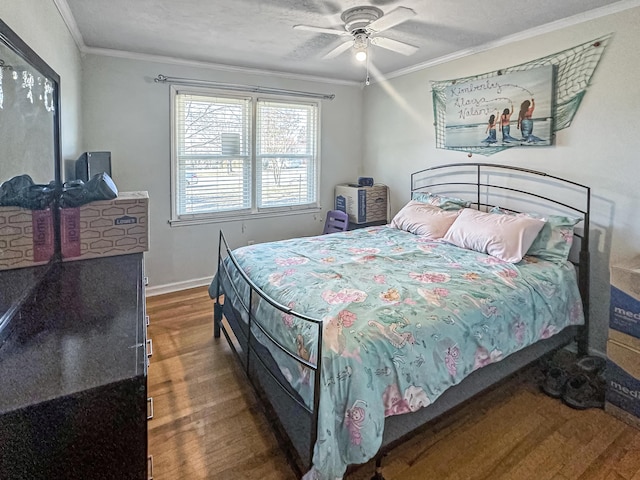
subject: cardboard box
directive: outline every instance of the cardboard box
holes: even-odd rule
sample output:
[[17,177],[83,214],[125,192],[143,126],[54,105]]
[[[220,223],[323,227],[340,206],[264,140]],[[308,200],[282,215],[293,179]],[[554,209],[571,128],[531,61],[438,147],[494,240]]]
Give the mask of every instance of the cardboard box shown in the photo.
[[609,414],[630,425],[640,429],[640,418],[639,418],[616,406],[608,402],[605,402],[604,410]]
[[617,343],[628,347],[636,351],[640,351],[640,338],[631,336],[614,329],[609,329],[608,339],[613,341]]
[[[605,397],[605,409],[622,420],[636,426],[640,426],[640,350],[610,339],[607,343],[607,353],[608,357],[606,371],[607,387]],[[635,346],[640,346],[640,342]]]
[[376,185],[369,187],[361,187],[345,185],[337,185],[335,189],[335,208],[348,214],[350,223],[359,224],[380,221],[387,221],[387,187],[383,185]]
[[610,267],[611,281],[610,319],[609,324],[610,328],[640,339],[640,255],[622,265],[615,265]]
[[140,252],[147,251],[149,242],[148,231],[148,208],[149,198],[147,192],[120,192],[117,199],[92,202],[76,208],[61,209],[60,213],[61,231],[61,247],[63,260],[75,260]]
[[49,262],[54,253],[54,240],[53,213],[51,209],[39,210],[30,210],[14,206],[6,207],[2,206],[0,210],[0,270],[19,268],[45,264]]

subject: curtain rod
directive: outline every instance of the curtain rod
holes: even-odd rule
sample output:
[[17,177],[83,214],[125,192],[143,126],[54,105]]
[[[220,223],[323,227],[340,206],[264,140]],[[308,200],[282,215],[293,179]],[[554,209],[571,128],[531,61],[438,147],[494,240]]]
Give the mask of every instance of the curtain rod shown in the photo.
[[176,77],[170,77],[160,74],[153,81],[157,83],[170,83],[191,86],[203,86],[217,88],[227,90],[280,95],[320,99],[327,100],[333,100],[336,94],[328,94],[290,90],[266,87],[222,83],[213,81],[192,79]]

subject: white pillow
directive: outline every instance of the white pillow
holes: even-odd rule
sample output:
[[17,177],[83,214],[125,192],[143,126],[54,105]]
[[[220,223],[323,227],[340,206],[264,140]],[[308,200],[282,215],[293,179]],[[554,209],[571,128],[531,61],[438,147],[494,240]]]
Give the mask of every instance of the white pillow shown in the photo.
[[391,226],[418,235],[423,235],[430,239],[434,240],[442,238],[454,221],[458,215],[459,211],[447,211],[435,206],[413,200],[411,200],[397,213],[390,223]]
[[464,208],[444,236],[443,240],[463,248],[489,254],[506,262],[513,263],[519,262],[527,251],[544,225],[544,220],[527,217],[520,217],[487,213],[468,208]]

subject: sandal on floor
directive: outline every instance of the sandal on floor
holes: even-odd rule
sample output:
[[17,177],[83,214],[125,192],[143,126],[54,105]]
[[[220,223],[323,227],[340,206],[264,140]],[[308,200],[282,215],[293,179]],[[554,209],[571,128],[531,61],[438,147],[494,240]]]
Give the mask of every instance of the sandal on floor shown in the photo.
[[565,385],[569,377],[567,372],[565,370],[558,367],[551,367],[548,371],[541,387],[544,393],[554,398],[560,398],[563,394],[565,387]]
[[596,375],[604,369],[606,365],[606,361],[604,358],[596,356],[586,356],[579,359],[576,363],[576,367],[583,371],[583,372]]
[[564,392],[562,396],[564,403],[571,407],[576,409],[603,408],[604,404],[604,385],[600,385],[592,380],[585,374],[578,374],[570,378],[566,383]]

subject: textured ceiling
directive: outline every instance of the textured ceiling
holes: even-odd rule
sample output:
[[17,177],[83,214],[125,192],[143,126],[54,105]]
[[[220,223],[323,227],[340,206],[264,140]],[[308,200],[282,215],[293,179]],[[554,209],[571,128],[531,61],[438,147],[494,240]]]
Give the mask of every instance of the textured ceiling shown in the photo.
[[385,75],[484,45],[494,43],[556,21],[563,21],[582,14],[596,16],[630,4],[627,0],[404,0],[110,0],[55,0],[66,7],[61,9],[72,14],[84,44],[89,49],[104,49],[177,58],[187,60],[352,81],[363,81],[366,66],[355,61],[350,50],[332,59],[322,59],[324,55],[348,38],[333,35],[292,29],[297,23],[335,29],[344,29],[340,16],[345,9],[360,5],[373,5],[387,13],[400,6],[410,8],[417,13],[412,18],[384,32],[383,36],[420,47],[415,54],[406,56],[375,46],[369,47],[372,70]]

